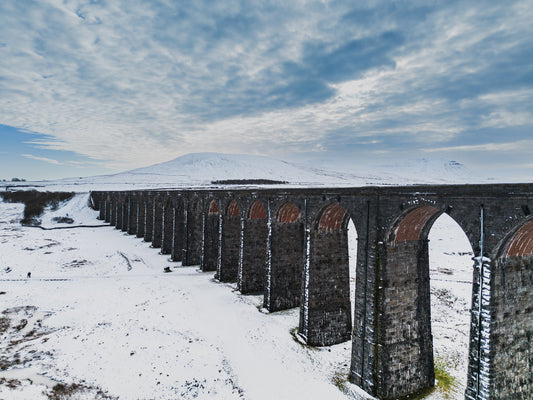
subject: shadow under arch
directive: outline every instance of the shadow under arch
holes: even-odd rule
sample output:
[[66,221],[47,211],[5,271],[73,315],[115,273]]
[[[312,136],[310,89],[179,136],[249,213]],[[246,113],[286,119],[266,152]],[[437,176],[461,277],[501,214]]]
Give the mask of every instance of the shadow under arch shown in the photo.
[[220,257],[215,278],[222,282],[236,282],[238,279],[239,255],[241,231],[241,214],[239,206],[236,200],[232,199],[227,205],[222,220],[220,243]]
[[325,346],[340,343],[350,339],[352,330],[352,318],[350,288],[350,270],[348,244],[348,224],[350,220],[350,214],[338,203],[331,203],[318,212],[314,219],[309,233],[308,244],[308,263],[305,265],[300,323],[300,333],[309,345],[318,346]]
[[239,264],[238,279],[238,288],[242,294],[258,293],[264,291],[265,284],[266,264],[268,234],[267,213],[263,204],[258,198],[250,206],[243,222],[242,239],[242,251]]
[[216,271],[219,257],[219,245],[220,239],[219,235],[220,219],[220,210],[219,201],[216,199],[209,199],[208,202],[207,214],[205,219],[202,263],[201,267],[202,271]]
[[305,256],[304,229],[304,222],[300,210],[293,202],[285,202],[274,215],[270,222],[269,243],[269,254],[267,258],[267,268],[265,288],[264,307],[271,312],[300,306],[301,294],[302,275]]

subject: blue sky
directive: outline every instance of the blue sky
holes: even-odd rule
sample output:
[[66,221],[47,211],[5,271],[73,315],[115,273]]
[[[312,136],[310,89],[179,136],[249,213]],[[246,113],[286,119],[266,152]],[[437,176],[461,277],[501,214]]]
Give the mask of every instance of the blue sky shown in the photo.
[[287,160],[336,165],[364,166],[395,163],[418,158],[440,158],[460,161],[475,172],[507,180],[533,181],[533,9],[530,1],[296,1],[232,1],[40,0],[5,0],[0,5],[0,178],[22,177],[36,179],[112,173],[165,161],[187,153],[209,151],[266,155]]

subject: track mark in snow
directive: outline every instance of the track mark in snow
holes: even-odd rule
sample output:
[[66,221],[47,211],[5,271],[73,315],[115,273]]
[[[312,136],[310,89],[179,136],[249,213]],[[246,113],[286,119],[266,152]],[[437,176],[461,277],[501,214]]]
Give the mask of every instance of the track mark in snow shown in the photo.
[[130,271],[132,270],[132,266],[130,261],[128,257],[123,253],[119,251],[117,251],[118,254],[122,256],[125,260],[127,264],[127,270]]

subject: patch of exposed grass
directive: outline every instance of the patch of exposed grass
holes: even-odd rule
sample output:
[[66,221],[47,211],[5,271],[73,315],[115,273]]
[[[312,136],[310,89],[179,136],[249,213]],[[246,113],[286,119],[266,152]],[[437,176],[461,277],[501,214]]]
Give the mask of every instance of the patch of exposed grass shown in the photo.
[[345,374],[341,372],[336,372],[332,378],[332,381],[337,388],[343,393],[347,395],[349,394],[349,392],[346,385],[347,385],[348,381],[348,376]]
[[452,367],[446,359],[440,358],[435,359],[435,367],[436,389],[443,394],[444,398],[449,399],[453,398],[458,388],[457,380],[449,371]]
[[318,349],[305,343],[305,341],[299,334],[299,329],[300,328],[296,327],[292,329],[291,328],[290,333],[294,341],[295,341],[303,347],[310,350],[317,351]]

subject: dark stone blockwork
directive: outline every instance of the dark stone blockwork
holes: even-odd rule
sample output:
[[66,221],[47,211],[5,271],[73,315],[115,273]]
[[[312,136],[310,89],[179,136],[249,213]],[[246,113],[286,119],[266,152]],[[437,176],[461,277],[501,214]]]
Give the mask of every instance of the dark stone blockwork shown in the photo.
[[[203,270],[216,270],[220,280],[237,281],[242,294],[264,290],[264,305],[270,312],[300,305],[300,333],[310,345],[328,345],[352,338],[352,358],[349,380],[380,399],[394,399],[418,392],[433,385],[434,376],[429,294],[428,232],[438,216],[446,212],[462,227],[478,257],[483,248],[484,264],[477,261],[473,267],[472,303],[468,377],[466,400],[533,399],[532,349],[533,333],[533,221],[533,184],[502,184],[498,185],[458,185],[364,188],[197,190],[114,192],[92,192],[92,204],[101,210],[98,217],[151,241],[160,233],[164,253],[171,247],[172,259],[183,258],[183,265],[202,265]],[[355,309],[350,313],[346,225],[351,217],[358,233],[355,301]],[[172,200],[172,229],[162,202],[160,213],[154,201],[162,196]]]
[[201,267],[202,271],[216,271],[219,257],[219,245],[220,209],[217,200],[212,199],[209,203],[209,206],[207,214],[205,218],[204,237],[204,243],[202,263]]
[[238,287],[241,293],[245,294],[252,293],[257,293],[263,291],[265,287],[265,283],[268,230],[266,210],[260,201],[256,199],[251,208],[248,217],[244,219],[244,228],[242,232],[242,254],[239,265],[238,282]]
[[226,212],[222,219],[222,223],[220,249],[220,257],[217,268],[216,278],[223,282],[236,282],[237,280],[239,260],[239,254],[241,231],[241,223],[240,210],[235,200],[232,200],[227,207]]

